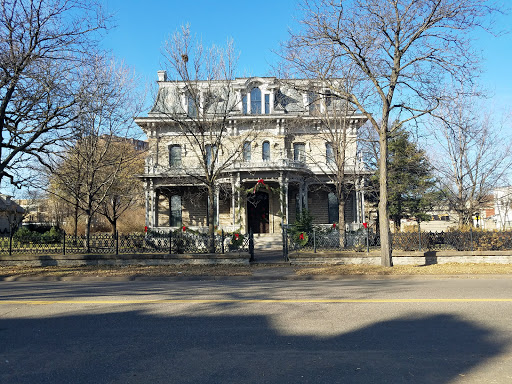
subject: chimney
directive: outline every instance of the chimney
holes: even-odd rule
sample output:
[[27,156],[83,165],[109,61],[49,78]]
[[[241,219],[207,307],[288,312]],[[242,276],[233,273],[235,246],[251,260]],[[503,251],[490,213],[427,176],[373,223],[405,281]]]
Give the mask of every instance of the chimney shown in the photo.
[[165,70],[160,70],[158,71],[157,72],[158,76],[158,80],[159,82],[163,82],[167,81],[167,74]]

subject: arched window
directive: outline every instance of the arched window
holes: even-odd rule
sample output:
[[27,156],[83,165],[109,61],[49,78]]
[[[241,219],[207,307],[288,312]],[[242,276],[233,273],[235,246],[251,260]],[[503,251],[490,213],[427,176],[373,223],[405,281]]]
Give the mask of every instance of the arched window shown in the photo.
[[262,100],[261,95],[261,90],[257,87],[256,87],[251,90],[250,94],[251,104],[251,114],[261,114],[261,104]]
[[265,161],[269,161],[270,159],[270,145],[269,141],[264,141],[262,147],[262,160]]
[[172,167],[180,167],[182,163],[181,162],[181,146],[179,145],[170,145],[169,148],[169,165]]
[[339,221],[339,210],[338,199],[334,192],[330,192],[328,195],[328,223],[331,224]]
[[245,143],[244,141],[243,152],[243,159],[246,163],[247,162],[251,160],[251,142],[247,141]]
[[182,224],[182,203],[181,196],[179,195],[172,195],[170,201],[170,226],[173,227],[180,227]]

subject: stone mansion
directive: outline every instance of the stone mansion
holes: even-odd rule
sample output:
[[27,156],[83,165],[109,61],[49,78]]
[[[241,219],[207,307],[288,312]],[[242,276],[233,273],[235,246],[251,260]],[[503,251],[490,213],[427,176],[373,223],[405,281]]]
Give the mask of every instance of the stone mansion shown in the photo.
[[[184,82],[168,80],[166,71],[158,71],[158,98],[147,117],[139,117],[135,120],[148,137],[149,147],[144,173],[141,177],[146,190],[146,224],[149,229],[160,231],[184,227],[205,231],[208,224],[208,208],[214,206],[214,224],[219,230],[248,232],[250,228],[255,233],[281,233],[282,224],[293,224],[300,210],[307,209],[312,215],[316,224],[332,225],[338,221],[338,204],[333,183],[333,147],[326,130],[325,116],[340,115],[335,99],[328,96],[328,89],[321,84],[305,87],[305,80],[282,80],[272,77],[237,78],[228,82],[194,81],[193,85]],[[357,130],[367,119],[353,110],[341,116],[346,123],[346,158],[345,173],[350,186],[345,208],[346,227],[357,228],[364,221],[363,166],[357,154]],[[209,197],[201,177],[216,165],[214,205],[208,204]]]

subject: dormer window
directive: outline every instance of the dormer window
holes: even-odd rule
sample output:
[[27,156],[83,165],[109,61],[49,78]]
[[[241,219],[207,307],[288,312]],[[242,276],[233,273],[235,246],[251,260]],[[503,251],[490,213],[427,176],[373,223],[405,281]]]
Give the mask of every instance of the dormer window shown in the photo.
[[264,113],[266,114],[270,114],[270,94],[265,94],[264,97]]
[[257,87],[256,87],[251,90],[250,95],[251,100],[250,104],[251,110],[251,114],[261,114],[261,109],[262,111],[261,105],[262,99],[261,94],[261,90]]
[[320,115],[321,109],[321,97],[316,93],[312,91],[308,92],[308,104],[309,114],[312,116],[316,116]]

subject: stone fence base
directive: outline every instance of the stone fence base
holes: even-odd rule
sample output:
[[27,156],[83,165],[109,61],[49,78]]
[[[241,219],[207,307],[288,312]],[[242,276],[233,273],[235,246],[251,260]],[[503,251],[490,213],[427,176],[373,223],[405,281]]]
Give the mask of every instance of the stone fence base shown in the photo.
[[168,265],[249,265],[250,253],[226,253],[224,254],[122,254],[118,255],[108,254],[36,255],[31,254],[27,255],[0,255],[0,266],[102,266],[100,265],[111,266],[140,265],[145,266]]
[[[453,263],[480,263],[503,264],[512,264],[512,251],[438,251],[416,252],[393,251],[393,265],[427,265]],[[380,253],[376,251],[368,253],[348,251],[346,252],[302,252],[298,253],[294,252],[290,252],[288,256],[291,264],[297,265],[312,264],[322,264],[381,265]]]

